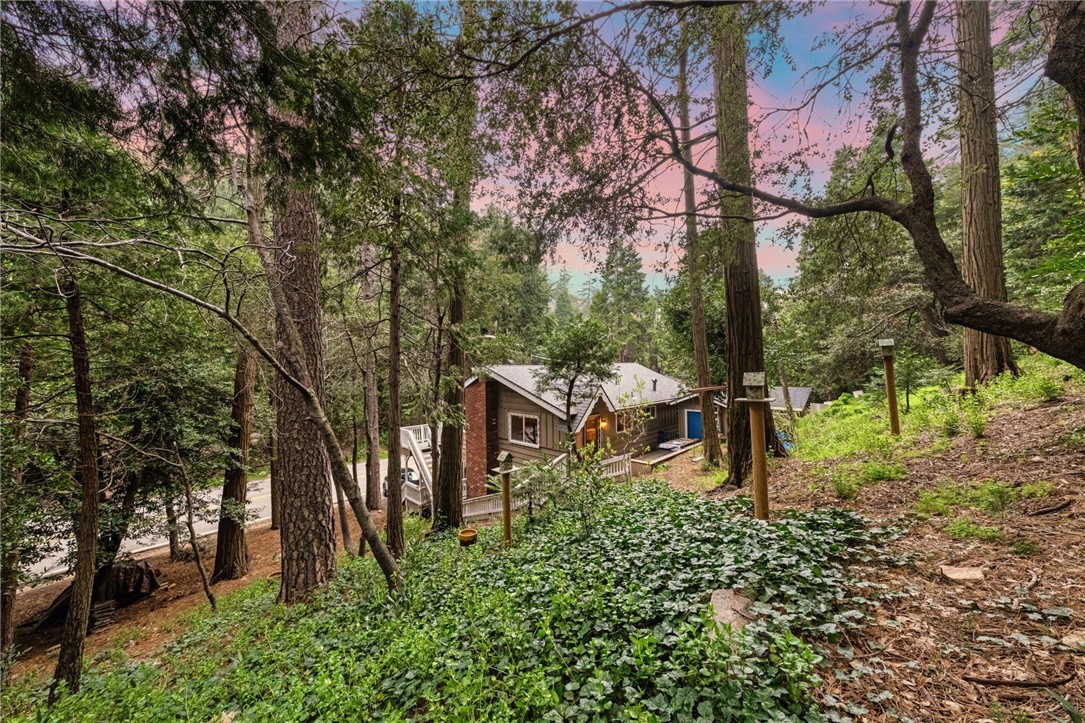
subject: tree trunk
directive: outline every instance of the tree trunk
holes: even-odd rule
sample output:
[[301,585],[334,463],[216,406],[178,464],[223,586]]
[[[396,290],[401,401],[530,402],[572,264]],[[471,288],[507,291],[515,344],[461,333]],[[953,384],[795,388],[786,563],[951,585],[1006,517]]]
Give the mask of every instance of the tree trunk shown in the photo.
[[456,253],[451,260],[451,294],[449,312],[449,341],[446,365],[448,380],[444,397],[446,413],[441,429],[440,442],[441,456],[435,492],[433,530],[458,529],[463,523],[463,419],[465,354],[462,341],[463,323],[465,319],[465,298],[464,259],[462,253]]
[[[281,483],[281,543],[282,577],[279,600],[288,603],[300,601],[333,578],[336,570],[335,537],[328,456],[318,431],[310,422],[305,400],[292,386],[280,379],[277,385],[281,403],[277,416],[279,446],[277,464]],[[320,268],[315,196],[309,192],[284,187],[274,223],[276,280],[285,292],[288,308],[277,310],[276,338],[279,345],[289,345],[283,314],[289,314],[301,338],[300,363],[305,364],[316,396],[324,403],[324,368],[320,302]]]
[[363,381],[365,388],[365,411],[364,438],[366,449],[366,502],[368,509],[376,511],[381,509],[380,452],[380,424],[379,401],[376,370],[377,366],[372,337],[369,337],[363,357]]
[[186,523],[189,535],[189,540],[194,560],[201,582],[203,590],[213,612],[217,612],[217,601],[212,589],[203,561],[194,524],[194,503],[191,483],[176,444],[175,451],[183,482],[185,501]]
[[[270,353],[240,324],[234,324],[274,367],[277,373],[277,379],[289,385],[303,400],[309,422],[318,433],[327,459],[331,461],[331,471],[338,483],[347,489],[347,496],[363,535],[384,575],[390,592],[403,588],[403,578],[396,560],[382,541],[378,530],[373,522],[357,489],[351,486],[351,472],[344,458],[334,429],[328,419],[305,359],[305,342],[290,313],[290,306],[284,286],[277,283],[278,267],[264,243],[255,189],[250,179],[241,189],[245,197],[245,206],[250,244],[257,254],[269,280],[268,289],[277,313],[277,329],[284,333],[284,342],[280,345],[277,356]],[[330,502],[330,486],[324,486],[323,491],[326,499],[323,508],[331,536],[331,558],[334,565],[334,524],[331,517]]]
[[1045,27],[1048,37],[1049,51],[1044,73],[1068,92],[1078,120],[1076,136],[1071,139],[1071,146],[1079,169],[1085,177],[1085,3],[1079,0],[1070,2],[1064,1],[1042,3]]
[[[19,582],[19,552],[11,524],[4,515],[0,496],[0,529],[5,545],[0,562],[0,686],[6,685],[11,661],[9,659],[14,641],[16,596]],[[14,438],[21,441],[25,436],[25,421],[29,410],[31,382],[34,362],[30,345],[24,345],[19,349],[17,368],[19,386],[16,391],[11,430]],[[18,492],[21,488],[25,472],[23,466],[11,470],[12,476],[8,493]]]
[[349,526],[349,522],[347,512],[346,491],[336,478],[335,482],[336,490],[336,504],[341,531],[343,548],[347,552],[348,556],[353,556],[355,553]]
[[[728,474],[730,483],[740,487],[752,466],[749,414],[746,405],[733,401],[744,395],[743,373],[764,371],[763,333],[755,232],[752,199],[749,195],[721,191],[721,211],[720,232],[723,248],[726,309],[728,394],[727,423]],[[724,178],[751,186],[752,176],[748,136],[748,96],[746,66],[746,41],[736,8],[728,6],[716,10],[718,19],[713,40],[715,95],[718,134],[717,155],[717,172]],[[765,425],[767,449],[781,453],[771,415],[766,415]]]
[[166,514],[170,561],[174,562],[178,560],[180,556],[180,547],[178,531],[178,522],[177,515],[172,496],[167,492],[164,504]]
[[402,198],[398,193],[394,200],[393,219],[393,237],[390,248],[389,353],[388,386],[388,458],[386,540],[390,552],[397,559],[402,556],[405,548],[403,521],[400,436],[401,418],[400,381],[401,361],[400,357],[401,335],[401,266]]
[[[134,514],[138,490],[142,483],[142,469],[127,476],[118,521],[107,525],[107,530],[98,539],[96,560],[97,568],[92,590],[92,604],[115,600],[116,595],[113,569],[122,544],[126,538],[130,520]],[[138,434],[133,434],[133,438],[138,438]]]
[[[959,78],[960,82],[960,138],[962,187],[962,278],[980,296],[1007,301],[1001,233],[1001,202],[994,76],[988,3],[974,0],[957,0]],[[989,382],[1004,371],[1017,372],[1008,339],[967,328],[963,332],[963,356],[966,385],[970,387]]]
[[79,289],[74,279],[69,277],[64,283],[62,291],[66,298],[77,407],[79,446],[79,475],[82,497],[77,536],[77,554],[69,608],[61,640],[58,659],[49,695],[50,704],[55,700],[61,684],[65,685],[69,693],[78,692],[83,664],[83,651],[89,621],[93,583],[96,570],[99,478],[95,415],[93,405],[89,355],[86,340]]
[[249,453],[252,428],[252,417],[256,360],[247,349],[239,348],[235,368],[234,393],[231,408],[232,423],[229,441],[230,458],[225,471],[212,582],[242,578],[248,573],[249,559],[246,541],[246,521]]
[[[687,168],[683,168],[683,189],[685,210],[686,242],[685,254],[687,266],[694,360],[698,387],[707,387],[712,385],[710,370],[702,279],[702,259],[696,213],[696,199],[692,172]],[[715,414],[714,392],[707,391],[699,393],[703,430],[703,446],[705,461],[709,464],[717,466],[722,462],[722,452]],[[684,46],[679,59],[678,92],[683,154],[692,163],[692,154],[687,70],[688,48]],[[685,38],[685,24],[683,20],[682,33]]]

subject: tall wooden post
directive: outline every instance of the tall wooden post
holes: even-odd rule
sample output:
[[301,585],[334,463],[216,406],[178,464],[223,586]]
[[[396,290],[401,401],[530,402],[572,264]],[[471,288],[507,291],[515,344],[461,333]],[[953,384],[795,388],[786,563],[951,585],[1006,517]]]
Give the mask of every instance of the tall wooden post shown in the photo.
[[890,425],[890,430],[893,435],[900,435],[900,428],[895,383],[894,358],[894,348],[895,344],[893,339],[881,339],[877,342],[882,352],[885,374],[885,380],[889,411]]
[[743,375],[743,382],[746,392],[746,398],[735,400],[746,402],[749,407],[751,434],[751,447],[755,517],[761,520],[769,520],[769,505],[767,481],[767,470],[765,428],[765,410],[771,400],[765,397],[765,372],[750,372]]
[[502,515],[504,538],[504,544],[506,548],[510,548],[512,543],[511,522],[512,509],[511,494],[511,470],[505,468],[501,473]]

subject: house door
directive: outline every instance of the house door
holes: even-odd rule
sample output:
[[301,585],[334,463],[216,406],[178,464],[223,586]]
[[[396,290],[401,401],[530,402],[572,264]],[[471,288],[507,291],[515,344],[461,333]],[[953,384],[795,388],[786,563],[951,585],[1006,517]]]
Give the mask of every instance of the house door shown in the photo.
[[703,439],[702,411],[686,410],[686,437],[694,439]]
[[599,424],[599,415],[588,417],[584,431],[584,438],[585,442],[584,446],[595,445],[597,441]]

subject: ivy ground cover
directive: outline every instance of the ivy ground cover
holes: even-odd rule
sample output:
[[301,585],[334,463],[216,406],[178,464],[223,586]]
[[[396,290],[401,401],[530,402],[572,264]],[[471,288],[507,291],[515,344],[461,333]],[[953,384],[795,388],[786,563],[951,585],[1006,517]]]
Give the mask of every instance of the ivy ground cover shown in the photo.
[[[81,691],[46,709],[39,688],[8,690],[4,702],[6,716],[45,720],[175,721],[180,720],[287,721],[716,720],[755,721],[827,719],[810,694],[818,682],[816,649],[862,619],[862,584],[852,579],[846,564],[875,554],[880,533],[849,512],[830,510],[794,514],[769,524],[750,519],[748,498],[719,502],[671,490],[659,482],[639,482],[607,489],[593,515],[559,511],[517,522],[515,548],[503,552],[499,528],[483,529],[477,546],[461,550],[452,536],[422,541],[419,533],[405,560],[406,592],[389,598],[372,559],[345,561],[338,579],[322,598],[290,609],[276,604],[274,583],[259,583],[225,600],[218,615],[194,615],[189,631],[154,661],[138,663],[107,659],[92,665]],[[737,588],[757,601],[750,611],[756,619],[741,634],[719,629],[711,618],[708,597],[715,588]]]

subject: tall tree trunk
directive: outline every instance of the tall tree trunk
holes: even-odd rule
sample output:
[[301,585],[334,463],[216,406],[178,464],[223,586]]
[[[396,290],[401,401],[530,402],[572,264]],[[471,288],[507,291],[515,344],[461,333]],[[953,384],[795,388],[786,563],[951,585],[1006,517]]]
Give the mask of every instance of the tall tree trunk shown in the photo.
[[69,608],[61,640],[59,655],[49,696],[50,704],[55,700],[61,684],[66,685],[68,692],[76,692],[79,688],[83,663],[83,651],[89,621],[93,583],[96,570],[99,478],[95,415],[93,405],[89,355],[86,341],[80,294],[75,280],[69,277],[64,283],[62,290],[66,298],[78,422],[79,452],[79,476],[82,496],[77,537],[76,563]]
[[[350,469],[344,457],[335,431],[328,419],[307,363],[303,338],[289,311],[291,306],[284,286],[274,282],[278,275],[278,265],[264,244],[261,220],[257,210],[256,191],[250,179],[238,189],[244,194],[250,244],[257,254],[270,282],[268,288],[276,312],[277,328],[283,332],[285,339],[278,351],[281,359],[266,353],[266,357],[276,369],[278,380],[289,385],[302,399],[309,422],[318,433],[327,459],[331,461],[331,472],[339,484],[347,490],[347,496],[363,535],[384,575],[390,591],[402,589],[403,577],[397,562],[384,543],[357,489],[353,487]],[[334,527],[330,507],[330,487],[323,487],[325,501],[323,508],[331,535],[331,560],[334,565]],[[255,345],[259,343],[254,338],[247,337]],[[284,494],[291,490],[284,487]]]
[[[761,307],[752,197],[721,191],[721,211],[720,232],[723,248],[726,313],[728,385],[727,438],[729,482],[740,487],[752,466],[749,414],[746,405],[733,400],[746,394],[742,383],[744,372],[765,372]],[[718,134],[717,155],[717,172],[724,178],[751,186],[752,175],[748,136],[748,93],[746,69],[746,41],[737,8],[729,6],[716,9],[718,19],[713,40],[715,95]],[[781,453],[771,415],[766,415],[767,448]]]
[[199,574],[203,590],[209,602],[210,607],[213,612],[217,612],[217,600],[211,588],[211,583],[202,559],[202,553],[200,549],[194,523],[194,503],[192,485],[182,458],[175,442],[174,449],[182,479],[184,492],[186,525],[189,533],[189,541],[195,565]]
[[353,556],[355,552],[349,527],[349,521],[347,513],[347,493],[340,483],[338,479],[335,480],[336,492],[336,503],[342,538],[342,542],[344,549],[349,556]]
[[[301,601],[328,582],[336,573],[336,538],[333,519],[329,454],[322,442],[320,430],[312,424],[307,411],[308,402],[299,391],[279,377],[278,386],[281,403],[277,417],[281,482],[282,524],[280,537],[282,572],[279,600],[286,603]],[[295,180],[285,175],[277,179],[273,228],[275,278],[268,281],[280,285],[286,306],[276,308],[276,344],[281,348],[291,348],[294,341],[301,345],[293,348],[294,362],[305,367],[312,390],[322,408],[325,401],[323,332],[322,328],[318,216],[315,194],[309,189],[297,187]],[[279,8],[278,27],[280,42],[285,46],[307,51],[311,45],[312,21],[308,3],[286,3]],[[294,113],[276,108],[275,114],[283,121],[297,126],[305,122]]]
[[[310,422],[305,399],[290,385],[279,378],[277,385],[281,403],[277,417],[279,447],[277,464],[281,482],[281,536],[282,583],[279,600],[289,603],[299,601],[328,582],[336,572],[335,536],[328,457],[319,432]],[[325,397],[323,347],[320,307],[320,271],[315,197],[309,192],[284,187],[274,222],[276,281],[283,288],[289,308],[277,310],[276,338],[279,345],[290,344],[283,314],[290,314],[303,344],[299,363],[305,364],[317,398],[323,403]]]
[[[369,510],[380,511],[382,498],[380,475],[380,418],[376,353],[374,347],[374,333],[367,335],[362,361],[363,382],[365,391],[364,420],[364,439],[366,447],[366,504]],[[364,286],[364,293],[366,300],[376,300],[379,293],[372,267],[374,263],[372,248],[367,248],[367,264],[370,268],[365,275]]]
[[243,577],[248,573],[249,561],[246,539],[246,521],[249,453],[250,448],[256,367],[256,360],[247,349],[239,347],[235,367],[234,390],[231,408],[232,423],[229,441],[230,458],[225,471],[214,565],[211,581],[238,579]]
[[[685,210],[686,242],[685,252],[687,265],[693,348],[697,386],[704,388],[712,385],[710,370],[702,278],[702,260],[696,213],[696,200],[693,176],[689,168],[683,168],[683,189]],[[717,427],[714,401],[715,393],[710,391],[699,392],[703,431],[703,445],[705,461],[709,464],[718,466],[722,460],[720,437]],[[678,92],[683,153],[692,163],[692,156],[688,84],[687,75],[688,47],[683,47],[679,60]],[[684,39],[686,31],[685,24],[682,20],[681,28]]]
[[444,403],[446,412],[441,429],[440,447],[441,453],[438,475],[436,481],[433,529],[458,529],[463,523],[463,494],[462,490],[463,466],[463,376],[466,363],[462,337],[462,326],[465,319],[465,286],[463,253],[451,254],[451,289],[449,313],[449,341],[446,365],[448,380],[445,386]]
[[[10,656],[14,642],[16,598],[19,580],[19,551],[11,522],[5,517],[0,496],[0,533],[3,537],[4,548],[0,561],[0,686],[6,685],[10,671]],[[17,368],[19,386],[16,391],[12,421],[12,435],[20,442],[25,436],[25,425],[30,403],[31,380],[34,363],[32,351],[28,344],[19,348]],[[18,492],[22,486],[25,470],[21,465],[11,470],[10,489],[6,493]]]
[[[956,4],[958,32],[960,139],[962,181],[962,278],[978,295],[1003,301],[1007,300],[1002,248],[1000,183],[993,60],[989,9],[987,1],[959,0]],[[963,332],[963,355],[966,386],[988,383],[1003,371],[1017,374],[1009,339],[966,328]]]
[[401,423],[400,377],[401,367],[401,265],[402,197],[398,193],[393,202],[393,235],[390,250],[389,350],[388,389],[388,460],[386,534],[387,546],[394,557],[401,557],[405,548],[403,521],[400,433]]

